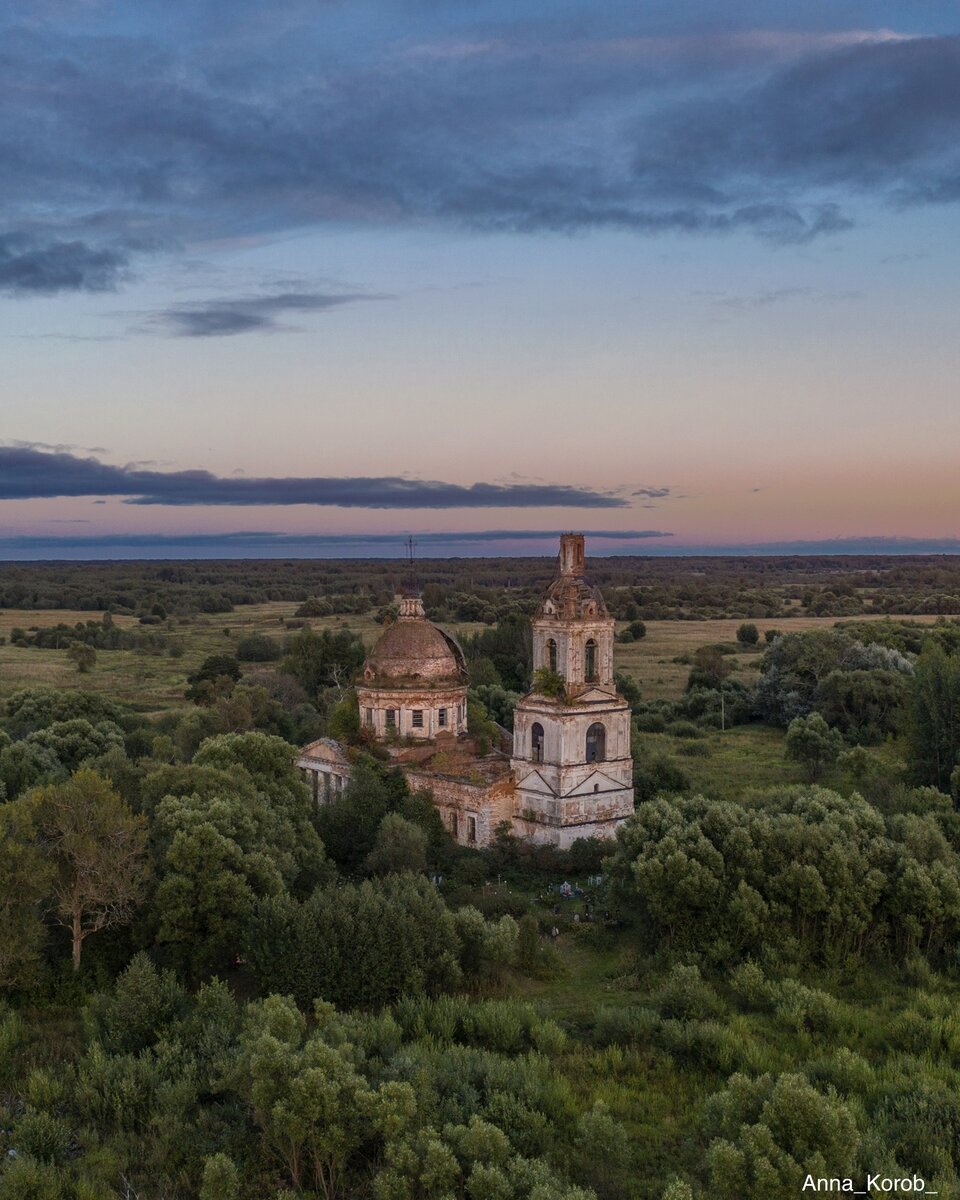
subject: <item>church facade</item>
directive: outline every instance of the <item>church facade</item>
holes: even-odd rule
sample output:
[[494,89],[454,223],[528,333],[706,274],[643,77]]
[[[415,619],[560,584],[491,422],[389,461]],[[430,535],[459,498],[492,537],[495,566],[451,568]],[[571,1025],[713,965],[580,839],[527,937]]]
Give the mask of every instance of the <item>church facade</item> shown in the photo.
[[[505,729],[500,747],[480,746],[467,727],[467,669],[462,651],[453,636],[427,620],[419,596],[404,596],[397,621],[386,629],[367,658],[357,685],[360,720],[403,772],[412,790],[429,789],[450,833],[462,844],[484,846],[492,840],[498,825],[506,821],[517,836],[567,849],[578,837],[610,837],[634,809],[629,706],[617,692],[613,677],[614,625],[599,590],[585,581],[584,535],[570,533],[561,537],[558,573],[538,607],[532,623],[534,685],[515,710],[513,737]],[[303,748],[297,763],[311,781],[318,803],[339,794],[350,774],[347,749],[325,738]]]

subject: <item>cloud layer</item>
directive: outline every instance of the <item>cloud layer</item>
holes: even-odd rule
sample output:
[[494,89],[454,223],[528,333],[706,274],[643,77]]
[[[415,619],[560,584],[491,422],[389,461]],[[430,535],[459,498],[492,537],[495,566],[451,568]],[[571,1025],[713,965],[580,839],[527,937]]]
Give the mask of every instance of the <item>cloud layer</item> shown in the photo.
[[479,482],[469,485],[397,477],[221,478],[202,470],[158,472],[135,465],[117,466],[66,452],[45,452],[25,445],[0,447],[0,501],[54,497],[123,497],[126,503],[138,505],[201,506],[313,505],[378,509],[459,509],[557,507],[592,509],[626,507],[628,502],[619,496],[587,488],[549,484],[499,484]]
[[147,326],[170,336],[201,338],[234,335],[253,331],[264,332],[290,328],[281,321],[287,314],[323,312],[360,301],[388,298],[378,295],[354,293],[284,292],[276,294],[232,299],[226,298],[176,305],[149,316]]
[[[29,4],[0,31],[3,59],[0,75],[0,205],[10,224],[0,232],[0,288],[17,295],[114,288],[138,255],[189,240],[263,236],[318,226],[428,224],[523,233],[621,229],[643,234],[753,232],[769,240],[801,242],[847,229],[857,197],[866,196],[897,206],[960,200],[960,38],[906,37],[884,30],[650,34],[641,7],[614,5],[588,23],[543,14],[543,6],[432,6],[372,2],[351,25],[339,8],[277,0],[268,23],[244,5],[228,12],[215,0],[171,0],[160,17],[152,5],[138,6],[121,22],[117,6],[85,5],[45,22]],[[182,309],[166,314],[170,331],[195,336],[271,327],[280,312],[242,307]]]
[[113,290],[123,277],[128,261],[127,253],[111,248],[94,248],[82,241],[61,241],[54,239],[40,242],[28,235],[16,232],[0,235],[0,291],[9,294],[54,294],[66,291],[87,291],[92,292]]

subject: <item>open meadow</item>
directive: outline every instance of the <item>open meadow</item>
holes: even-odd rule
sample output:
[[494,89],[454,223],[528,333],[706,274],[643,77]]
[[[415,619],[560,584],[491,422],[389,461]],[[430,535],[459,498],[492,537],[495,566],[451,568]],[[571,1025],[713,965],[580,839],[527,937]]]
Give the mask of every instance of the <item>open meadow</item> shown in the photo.
[[[91,612],[66,609],[0,609],[0,696],[28,686],[81,687],[120,699],[143,712],[157,712],[180,706],[188,677],[211,654],[231,654],[240,639],[256,632],[280,640],[303,624],[294,615],[299,605],[292,601],[271,601],[239,606],[230,614],[201,614],[167,619],[160,629],[169,646],[161,653],[127,650],[100,650],[93,670],[81,676],[63,649],[42,649],[12,645],[9,637],[15,628],[33,630],[94,620]],[[674,699],[682,695],[690,669],[689,657],[701,646],[722,643],[736,646],[736,631],[741,621],[733,617],[701,620],[648,620],[646,637],[634,642],[615,645],[615,668],[634,678],[645,700]],[[831,628],[845,618],[798,616],[775,622],[757,621],[761,634],[760,645],[728,656],[736,678],[748,685],[755,684],[764,648],[763,631],[773,628],[787,632]],[[370,647],[383,628],[371,614],[315,617],[308,622],[315,630],[349,628]],[[446,622],[446,628],[461,638],[485,628],[478,622]],[[120,614],[112,619],[123,629],[138,630],[137,618]],[[923,614],[909,619],[927,623],[940,619],[935,614]],[[882,615],[870,615],[856,620],[884,620]]]

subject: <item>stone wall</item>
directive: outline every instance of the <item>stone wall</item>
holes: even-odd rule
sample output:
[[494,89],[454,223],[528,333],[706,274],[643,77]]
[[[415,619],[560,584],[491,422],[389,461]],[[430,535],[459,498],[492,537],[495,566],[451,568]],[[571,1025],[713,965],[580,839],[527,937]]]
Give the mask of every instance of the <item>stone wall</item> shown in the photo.
[[404,774],[412,790],[426,789],[432,792],[434,800],[445,826],[462,845],[488,846],[493,841],[497,825],[506,820],[512,822],[515,804],[512,777],[506,776],[491,783],[475,783],[431,773],[405,770]]

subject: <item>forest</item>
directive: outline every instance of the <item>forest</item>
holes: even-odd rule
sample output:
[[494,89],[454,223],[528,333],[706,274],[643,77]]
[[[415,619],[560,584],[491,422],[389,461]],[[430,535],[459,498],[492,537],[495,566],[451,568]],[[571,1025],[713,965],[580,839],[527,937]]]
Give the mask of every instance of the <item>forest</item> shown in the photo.
[[[566,852],[521,843],[505,829],[482,851],[453,842],[427,792],[414,792],[360,726],[352,683],[371,642],[392,618],[403,565],[382,562],[3,564],[0,580],[0,1200],[777,1200],[806,1195],[805,1179],[849,1178],[864,1195],[960,1194],[960,624],[960,569],[951,558],[615,559],[588,564],[617,620],[616,682],[631,706],[636,812],[611,843],[582,839]],[[531,681],[529,613],[554,564],[521,560],[430,560],[417,566],[427,612],[458,636],[469,666],[471,734],[493,745]],[[321,735],[346,744],[353,772],[345,793],[318,808],[293,763],[297,747]]]

